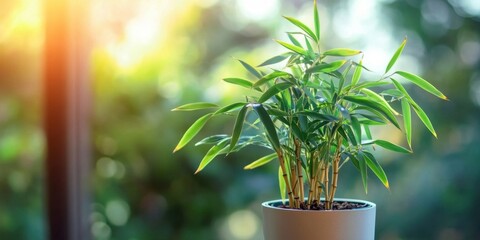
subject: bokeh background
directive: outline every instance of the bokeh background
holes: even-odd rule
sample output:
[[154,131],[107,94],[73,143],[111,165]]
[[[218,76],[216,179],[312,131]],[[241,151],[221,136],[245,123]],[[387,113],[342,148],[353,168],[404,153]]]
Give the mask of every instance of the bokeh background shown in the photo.
[[[206,149],[192,145],[173,155],[173,147],[198,114],[170,112],[173,107],[192,101],[214,101],[222,104],[236,99],[235,89],[222,82],[221,78],[237,76],[249,77],[235,59],[242,59],[257,65],[270,56],[285,52],[271,39],[286,39],[285,31],[296,29],[280,16],[293,16],[311,24],[312,1],[304,0],[177,0],[97,0],[91,2],[90,24],[92,49],[90,62],[93,103],[91,131],[93,151],[91,179],[84,179],[91,184],[92,198],[90,213],[92,236],[96,239],[262,239],[260,202],[278,197],[274,164],[254,171],[244,171],[243,166],[260,156],[264,150],[254,148],[219,159],[199,174],[192,174]],[[407,239],[480,239],[480,146],[480,3],[476,0],[379,0],[375,1],[347,0],[321,0],[319,4],[322,26],[323,48],[348,47],[362,50],[365,54],[364,64],[373,70],[381,73],[391,56],[406,35],[409,40],[397,67],[422,75],[446,94],[451,101],[444,102],[410,87],[412,95],[431,117],[439,137],[435,140],[416,118],[413,140],[414,153],[408,156],[379,151],[379,157],[390,179],[391,191],[385,190],[373,176],[369,181],[369,193],[365,196],[358,173],[349,165],[343,169],[338,196],[371,200],[377,203],[377,238],[386,240]],[[41,0],[7,0],[0,3],[0,239],[46,239],[44,152],[45,142],[42,130],[42,95],[41,88],[43,37]],[[233,119],[225,118],[209,123],[202,135],[230,132]],[[389,129],[373,133],[406,145],[400,132]]]

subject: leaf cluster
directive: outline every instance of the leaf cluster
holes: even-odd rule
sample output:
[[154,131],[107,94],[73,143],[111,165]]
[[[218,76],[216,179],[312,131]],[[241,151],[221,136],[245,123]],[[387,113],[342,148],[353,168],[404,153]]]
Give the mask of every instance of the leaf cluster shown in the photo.
[[[215,104],[202,102],[192,103],[177,107],[172,111],[188,111],[204,109],[212,109],[212,111],[197,119],[184,134],[174,151],[178,151],[191,141],[210,119],[222,115],[236,116],[231,133],[211,136],[200,141],[195,145],[212,145],[200,163],[196,173],[204,169],[216,156],[238,151],[250,145],[257,145],[271,149],[272,153],[262,157],[245,166],[245,169],[253,169],[277,160],[279,164],[279,183],[283,199],[289,198],[290,207],[305,208],[323,196],[327,204],[332,201],[336,190],[339,170],[346,163],[351,162],[358,171],[366,193],[368,172],[372,172],[387,189],[389,185],[387,176],[374,154],[375,146],[401,153],[410,153],[412,144],[412,108],[429,131],[436,137],[436,133],[428,116],[410,95],[404,86],[405,83],[411,83],[428,93],[445,100],[446,96],[426,80],[412,73],[400,70],[392,71],[407,42],[405,38],[386,65],[384,73],[376,79],[365,79],[361,73],[369,70],[362,63],[363,55],[362,51],[348,48],[336,48],[322,51],[320,47],[320,24],[316,2],[313,9],[314,19],[314,26],[313,30],[299,20],[288,16],[284,18],[296,27],[296,32],[287,32],[288,42],[275,40],[289,52],[271,57],[256,67],[240,60],[240,64],[251,74],[252,79],[232,78],[222,79],[227,83],[251,90],[251,94],[245,97],[244,101],[238,102],[222,107]],[[369,128],[381,125],[393,125],[405,134],[408,147],[403,147],[388,141],[374,138]],[[247,129],[254,129],[256,134],[247,136]],[[280,64],[284,67],[277,69],[271,66]],[[298,200],[308,198],[306,203]]]

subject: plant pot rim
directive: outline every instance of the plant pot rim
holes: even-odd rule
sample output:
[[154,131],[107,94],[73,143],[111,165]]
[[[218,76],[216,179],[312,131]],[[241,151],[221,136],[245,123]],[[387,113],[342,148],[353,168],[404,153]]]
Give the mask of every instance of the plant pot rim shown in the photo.
[[[279,199],[267,201],[262,203],[262,207],[272,209],[280,210],[281,211],[304,212],[341,212],[362,211],[368,211],[372,209],[372,208],[376,208],[376,204],[372,202],[364,200],[359,199],[341,198],[334,198],[334,201],[347,202],[360,203],[367,204],[367,206],[365,207],[352,209],[334,210],[306,210],[300,209],[282,208],[275,206],[275,204],[282,203],[282,199]],[[321,198],[322,202],[325,198]],[[288,203],[288,200],[284,201]]]

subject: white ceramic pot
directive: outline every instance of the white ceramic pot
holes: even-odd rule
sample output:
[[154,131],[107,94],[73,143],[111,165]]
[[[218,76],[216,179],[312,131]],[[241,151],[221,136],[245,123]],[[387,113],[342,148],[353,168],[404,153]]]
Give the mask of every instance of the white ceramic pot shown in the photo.
[[270,201],[262,203],[263,213],[263,227],[265,240],[319,240],[323,239],[328,240],[373,240],[375,233],[375,219],[376,205],[371,202],[353,199],[343,199],[339,198],[334,201],[362,203],[367,203],[367,207],[349,210],[301,210],[281,208],[275,207],[282,204],[281,200]]

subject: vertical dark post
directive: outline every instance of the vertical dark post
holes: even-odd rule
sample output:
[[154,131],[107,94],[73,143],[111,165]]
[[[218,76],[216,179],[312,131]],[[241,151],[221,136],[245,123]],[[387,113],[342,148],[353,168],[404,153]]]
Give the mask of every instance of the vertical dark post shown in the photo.
[[85,0],[43,0],[44,6],[45,33],[44,76],[43,86],[44,90],[44,124],[46,140],[46,154],[45,159],[49,237],[53,240],[83,240],[90,239],[88,189],[90,160],[89,137],[89,104],[88,57],[86,31],[88,21],[87,14],[87,5]]

